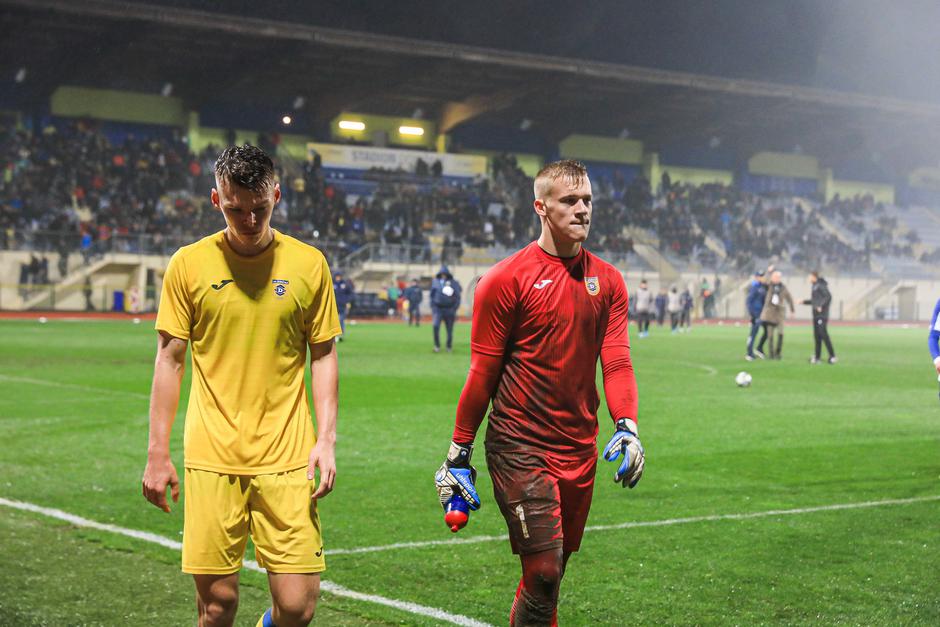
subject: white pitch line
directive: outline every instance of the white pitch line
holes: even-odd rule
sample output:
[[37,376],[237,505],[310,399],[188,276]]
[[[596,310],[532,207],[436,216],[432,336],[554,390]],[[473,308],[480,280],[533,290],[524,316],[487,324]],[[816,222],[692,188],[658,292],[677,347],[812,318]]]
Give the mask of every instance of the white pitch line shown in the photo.
[[[31,503],[12,500],[0,497],[0,504],[14,509],[31,512],[70,523],[75,526],[108,532],[148,542],[178,551],[183,548],[180,542],[155,534],[91,520],[61,510],[39,506]],[[339,596],[386,606],[405,612],[428,617],[466,627],[493,627],[489,624],[469,617],[451,613],[441,609],[379,596],[357,592],[335,583],[321,579],[321,589],[325,592]],[[267,572],[254,561],[246,560],[243,564],[245,568],[262,573]]]
[[714,376],[718,374],[718,370],[712,366],[705,364],[700,364],[685,362],[681,362],[677,365],[682,365],[694,368],[705,370],[705,372],[711,376]]
[[0,374],[0,381],[5,382],[18,383],[78,390],[98,394],[106,394],[124,396],[128,396],[133,398],[146,399],[151,397],[147,394],[117,390],[112,390],[104,388],[52,381],[27,377],[20,377]]
[[385,545],[371,546],[343,549],[332,549],[325,551],[329,555],[341,555],[358,554],[403,549],[422,548],[436,546],[448,546],[468,544],[473,544],[504,540],[508,540],[508,535],[501,535],[476,536],[464,537],[453,537],[447,540],[440,540],[418,541],[397,543]]
[[0,504],[16,509],[35,513],[67,522],[75,526],[109,532],[156,544],[170,549],[181,550],[182,546],[180,542],[163,537],[153,533],[125,528],[106,523],[102,523],[81,517],[61,510],[43,507],[31,503],[12,500],[0,497]]
[[[615,524],[587,526],[584,531],[594,532],[646,527],[659,527],[693,523],[732,520],[743,520],[767,517],[804,514],[827,511],[858,509],[891,505],[903,505],[923,502],[940,501],[940,495],[932,496],[827,505],[812,507],[733,514],[722,514],[648,521],[633,521]],[[358,554],[403,549],[421,548],[446,545],[472,544],[508,540],[508,535],[490,535],[488,536],[475,536],[445,540],[418,541],[344,549],[332,549],[326,552],[329,555]]]
[[935,501],[940,501],[940,495],[919,497],[827,505],[810,507],[747,513],[710,515],[694,517],[669,519],[654,521],[635,521],[609,525],[587,526],[586,531],[598,531],[617,530],[629,528],[666,526],[691,523],[730,520],[743,520],[767,517],[805,514],[828,511],[859,509],[892,505],[902,505]]

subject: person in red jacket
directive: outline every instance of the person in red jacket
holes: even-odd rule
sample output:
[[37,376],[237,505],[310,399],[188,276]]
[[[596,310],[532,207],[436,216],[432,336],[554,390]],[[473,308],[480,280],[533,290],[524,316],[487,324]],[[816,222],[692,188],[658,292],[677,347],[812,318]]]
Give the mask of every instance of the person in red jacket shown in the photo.
[[566,160],[546,165],[534,179],[534,209],[541,222],[541,237],[486,272],[476,287],[472,324],[470,371],[459,401],[452,444],[435,480],[442,506],[459,494],[474,510],[481,504],[473,484],[475,470],[469,465],[476,433],[492,400],[485,442],[487,464],[494,484],[494,497],[508,525],[512,551],[521,557],[522,575],[510,613],[510,625],[555,625],[559,587],[569,556],[579,548],[591,502],[596,466],[599,398],[595,382],[597,359],[602,363],[605,393],[615,432],[603,454],[608,461],[621,460],[613,479],[631,488],[641,479],[645,452],[637,436],[638,395],[628,342],[628,295],[621,272],[582,248],[591,227],[592,187],[583,163]]

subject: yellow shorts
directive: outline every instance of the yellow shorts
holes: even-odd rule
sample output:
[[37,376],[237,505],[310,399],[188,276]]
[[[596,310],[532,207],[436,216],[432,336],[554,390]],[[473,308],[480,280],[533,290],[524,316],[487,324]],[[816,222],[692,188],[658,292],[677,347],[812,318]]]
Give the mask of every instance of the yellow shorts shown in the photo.
[[256,559],[260,566],[273,573],[314,573],[326,570],[318,513],[311,498],[315,485],[306,476],[306,468],[280,473],[251,476],[221,474],[215,472],[185,468],[184,525],[182,559],[182,571],[191,574],[230,574],[240,570],[249,534],[254,542]]

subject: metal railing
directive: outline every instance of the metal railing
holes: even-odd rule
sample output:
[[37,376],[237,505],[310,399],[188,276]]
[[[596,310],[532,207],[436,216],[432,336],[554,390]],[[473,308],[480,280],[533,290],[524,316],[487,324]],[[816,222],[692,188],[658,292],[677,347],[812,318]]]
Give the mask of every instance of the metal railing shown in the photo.
[[[106,312],[145,313],[156,311],[157,295],[154,286],[148,286],[143,295],[136,296],[136,303],[125,283],[115,282],[111,283],[88,285],[78,284],[65,287],[52,283],[29,283],[25,284],[7,283],[0,283],[0,310],[39,311]],[[26,303],[33,301],[32,306],[26,307]]]
[[337,259],[337,266],[347,272],[361,268],[366,262],[380,262],[402,264],[412,264],[419,265],[432,264],[433,258],[431,246],[417,246],[379,243],[371,243],[362,246],[344,256]]
[[[113,234],[105,239],[95,240],[83,246],[81,233],[37,230],[17,233],[14,238],[0,238],[0,250],[26,251],[39,253],[80,254],[84,264],[89,263],[111,253],[170,256],[182,246],[195,242],[209,233],[170,234]],[[383,262],[400,264],[438,266],[442,263],[449,265],[461,264],[479,266],[491,265],[517,250],[497,246],[489,247],[482,256],[477,252],[464,254],[458,246],[443,249],[429,245],[390,244],[378,242],[357,246],[340,241],[314,239],[299,237],[324,252],[332,266],[348,273],[359,269],[367,262]],[[628,253],[592,251],[614,265],[652,271],[658,271],[635,252]]]
[[170,255],[181,246],[193,242],[203,235],[191,235],[113,234],[105,239],[94,240],[87,245],[83,245],[82,235],[76,232],[48,231],[38,230],[17,233],[13,238],[4,238],[0,243],[0,250],[25,251],[40,253],[81,254],[89,260],[108,253],[147,254]]
[[[89,245],[83,245],[81,234],[75,232],[39,231],[20,232],[13,239],[7,238],[0,240],[0,250],[35,252],[39,254],[54,253],[73,255],[78,253],[88,262],[112,253],[170,256],[181,247],[197,241],[210,233],[195,233],[166,235],[160,234],[113,234],[105,239],[93,240]],[[349,253],[349,247],[341,242],[318,240],[308,241],[329,256],[331,260],[344,256]]]

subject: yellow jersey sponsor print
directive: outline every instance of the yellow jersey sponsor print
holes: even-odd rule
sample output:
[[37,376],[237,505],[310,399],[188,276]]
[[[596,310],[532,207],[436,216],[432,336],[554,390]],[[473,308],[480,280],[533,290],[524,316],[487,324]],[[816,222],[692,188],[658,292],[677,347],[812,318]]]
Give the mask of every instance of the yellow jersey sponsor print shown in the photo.
[[172,257],[165,275],[155,329],[191,342],[193,374],[184,432],[185,467],[226,473],[251,475],[281,472],[306,466],[315,438],[304,379],[308,344],[330,340],[341,333],[330,271],[321,251],[275,230],[273,243],[260,255],[245,258],[231,250],[222,231],[178,250]]

